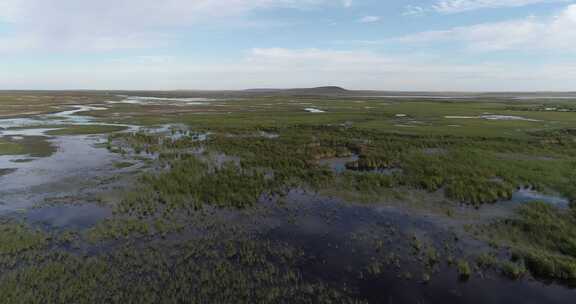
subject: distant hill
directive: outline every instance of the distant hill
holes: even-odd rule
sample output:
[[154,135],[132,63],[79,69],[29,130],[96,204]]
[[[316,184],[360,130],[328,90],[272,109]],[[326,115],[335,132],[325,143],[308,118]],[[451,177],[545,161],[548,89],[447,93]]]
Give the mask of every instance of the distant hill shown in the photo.
[[282,91],[283,89],[265,88],[256,88],[254,89],[247,89],[242,91],[242,92],[249,93],[276,93]]
[[333,95],[348,94],[352,92],[341,87],[335,86],[321,86],[323,87],[305,88],[281,89],[261,89],[263,88],[245,90],[244,92],[248,93],[265,94],[275,94],[298,95]]
[[335,86],[322,86],[324,87],[308,88],[301,88],[284,90],[287,92],[293,94],[299,94],[308,95],[306,94],[315,95],[319,95],[330,94],[328,95],[337,94],[345,94],[351,92],[341,87]]

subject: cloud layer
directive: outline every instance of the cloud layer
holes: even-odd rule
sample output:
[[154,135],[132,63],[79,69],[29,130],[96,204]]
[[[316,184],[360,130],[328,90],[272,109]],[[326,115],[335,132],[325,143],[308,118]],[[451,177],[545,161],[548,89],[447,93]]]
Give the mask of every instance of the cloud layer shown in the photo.
[[574,2],[570,0],[436,0],[432,5],[427,7],[423,6],[408,5],[406,8],[405,15],[416,16],[423,15],[429,12],[433,12],[445,14],[452,14],[484,9],[508,8],[515,7],[519,7],[537,4],[558,3],[563,3]]
[[[329,4],[327,0],[168,0],[164,1],[150,0],[110,0],[88,1],[66,0],[1,0],[0,5],[0,20],[9,23],[14,30],[12,35],[0,37],[0,49],[37,48],[63,48],[97,50],[105,50],[123,48],[138,48],[162,45],[174,38],[165,34],[165,29],[191,26],[198,23],[209,22],[214,23],[227,18],[232,18],[244,15],[256,10],[283,8],[307,8]],[[344,1],[340,5],[349,6],[353,4],[349,1]]]
[[474,64],[462,64],[424,57],[384,55],[365,51],[344,51],[325,49],[258,48],[250,50],[243,61],[229,64],[194,62],[187,62],[180,58],[162,58],[146,57],[89,66],[48,69],[33,72],[21,71],[16,73],[0,70],[0,89],[79,89],[83,88],[104,89],[240,89],[260,87],[304,87],[330,84],[359,89],[368,89],[450,91],[483,91],[487,90],[512,91],[532,90],[545,84],[548,90],[571,90],[573,81],[576,77],[576,65],[573,61],[562,65],[554,64],[538,64],[528,65],[497,62]]
[[479,51],[524,50],[543,50],[555,52],[576,52],[576,3],[568,6],[559,14],[550,18],[529,17],[522,19],[500,22],[479,24],[470,26],[456,27],[447,30],[433,31],[428,31],[405,36],[400,41],[412,43],[426,44],[444,42],[457,42],[464,43],[470,50]]
[[441,13],[458,13],[480,9],[510,7],[518,7],[536,4],[562,2],[571,2],[568,0],[439,0],[433,6],[434,10]]
[[[333,84],[352,88],[408,90],[529,90],[537,88],[552,90],[571,90],[576,77],[576,4],[562,4],[573,0],[432,0],[428,7],[411,7],[411,16],[435,12],[445,15],[428,18],[407,18],[402,16],[402,6],[382,4],[386,1],[338,0],[112,0],[89,1],[69,0],[0,0],[0,89],[22,88],[57,89],[71,88],[118,89],[235,89],[254,87],[288,87]],[[542,16],[508,19],[502,14],[499,22],[486,22],[463,26],[453,26],[464,19],[450,14],[487,8],[516,7],[553,2],[560,4],[548,7]],[[259,24],[277,18],[293,25],[271,30],[237,27],[252,22]],[[495,20],[481,11],[471,14],[475,20]],[[434,20],[434,27],[444,30],[431,30],[430,20]],[[521,52],[522,58],[511,57]]]

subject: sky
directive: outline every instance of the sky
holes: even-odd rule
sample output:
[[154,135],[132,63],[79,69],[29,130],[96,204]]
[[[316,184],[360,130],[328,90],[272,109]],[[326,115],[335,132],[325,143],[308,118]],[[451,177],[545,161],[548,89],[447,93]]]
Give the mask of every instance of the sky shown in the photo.
[[576,0],[233,0],[0,0],[0,89],[117,89],[136,90],[284,88],[335,85],[351,89],[422,91],[576,91]]

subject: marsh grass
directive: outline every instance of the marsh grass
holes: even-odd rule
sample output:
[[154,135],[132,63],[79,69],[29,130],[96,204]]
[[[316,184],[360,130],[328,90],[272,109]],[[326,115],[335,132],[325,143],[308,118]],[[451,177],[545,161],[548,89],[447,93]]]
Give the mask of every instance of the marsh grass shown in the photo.
[[[280,195],[293,188],[308,188],[318,191],[324,189],[338,189],[338,194],[359,194],[362,201],[377,201],[402,186],[431,192],[442,191],[448,199],[478,207],[484,204],[509,200],[518,188],[528,186],[541,191],[556,191],[569,198],[576,197],[576,187],[572,182],[576,166],[574,144],[543,143],[539,140],[534,141],[491,138],[472,139],[464,137],[400,135],[340,126],[316,126],[294,125],[286,128],[264,128],[265,132],[272,132],[280,136],[272,138],[240,135],[254,134],[262,129],[221,133],[210,129],[210,137],[200,142],[194,132],[185,131],[177,136],[142,132],[113,135],[108,143],[110,150],[137,154],[156,155],[161,167],[169,168],[169,172],[144,176],[141,180],[149,191],[142,202],[151,205],[151,197],[169,210],[176,208],[198,209],[204,204],[242,208],[253,205],[263,196]],[[348,170],[338,174],[317,163],[320,158],[347,157],[353,154],[359,155],[359,160],[347,163]],[[520,153],[527,155],[554,155],[554,159],[543,162],[536,158],[501,159],[503,153]],[[205,155],[233,156],[229,163],[207,159]],[[383,174],[378,171],[385,169],[400,169],[392,174]],[[444,153],[425,153],[431,149],[441,149]]]
[[560,280],[568,282],[576,282],[576,213],[572,210],[562,210],[541,202],[533,202],[520,207],[517,211],[517,216],[513,218],[490,225],[481,229],[481,234],[499,245],[508,247],[517,261],[514,265],[508,264],[505,271],[522,275],[524,267],[536,277]]
[[[21,254],[13,265],[19,264],[17,268],[9,268],[4,262],[0,276],[0,295],[4,303],[146,303],[171,302],[206,303],[207,299],[215,303],[276,303],[280,302],[303,303],[360,303],[364,302],[323,282],[304,278],[298,268],[307,259],[299,249],[280,242],[225,237],[203,238],[171,244],[137,246],[127,245],[109,253],[89,256],[80,256],[56,249],[47,253],[38,251],[46,244],[18,226],[1,228],[0,236],[12,246],[0,248],[0,256]],[[28,235],[24,240],[5,239],[5,234]],[[29,259],[22,256],[24,250],[30,252]],[[63,241],[75,240],[76,236],[71,236]]]
[[458,260],[456,264],[457,269],[460,280],[465,281],[469,280],[472,274],[472,269],[468,261],[464,260]]
[[5,223],[0,223],[0,255],[14,255],[29,250],[41,248],[47,244],[48,236],[40,231],[32,230],[24,225],[19,223],[3,222]]
[[[218,208],[246,209],[255,206],[264,198],[282,198],[290,189],[301,188],[317,191],[335,188],[338,195],[360,198],[365,202],[376,201],[400,188],[436,192],[441,191],[448,200],[468,204],[476,207],[509,199],[518,188],[529,186],[540,191],[557,191],[569,198],[576,197],[576,188],[572,183],[576,166],[573,142],[550,140],[557,134],[535,133],[533,139],[487,138],[475,138],[451,136],[402,135],[343,126],[320,126],[294,125],[287,127],[264,128],[268,132],[280,135],[274,138],[243,136],[263,131],[258,128],[221,133],[216,129],[207,129],[212,134],[205,140],[200,141],[190,132],[177,136],[147,133],[118,134],[111,137],[109,149],[120,149],[129,154],[152,156],[158,170],[141,176],[137,190],[126,197],[117,208],[117,214],[130,216],[139,219],[110,222],[97,228],[92,236],[94,240],[163,234],[177,229],[169,225],[164,229],[159,219],[170,222],[175,214],[190,214],[202,209],[207,205]],[[480,256],[476,262],[481,269],[494,269],[513,279],[523,278],[526,269],[533,273],[551,272],[553,277],[568,279],[574,276],[564,247],[553,247],[551,242],[545,252],[521,246],[514,249],[522,259],[516,262],[500,262],[488,256]],[[418,243],[414,248],[416,257],[423,262],[423,273],[432,275],[442,260],[451,260],[464,280],[469,279],[473,270],[468,261],[460,260],[450,251],[444,252],[446,259],[434,246]],[[348,164],[348,170],[338,173],[318,164],[319,159],[350,156],[358,154],[359,160]],[[383,271],[385,264],[376,261],[367,268],[368,273],[375,275]],[[383,169],[402,169],[393,174],[382,174],[377,171]],[[528,223],[516,226],[538,227],[530,219]],[[573,235],[557,241],[570,244]],[[542,161],[539,155],[551,155],[550,159]],[[501,157],[520,154],[524,157]],[[432,149],[443,153],[426,153]]]
[[[570,199],[576,199],[576,135],[573,115],[512,108],[508,104],[482,101],[466,102],[398,101],[368,99],[359,107],[356,100],[318,97],[259,97],[233,101],[224,101],[198,109],[186,107],[113,104],[107,110],[91,112],[99,121],[133,123],[150,126],[171,123],[183,124],[193,129],[171,129],[163,133],[154,128],[133,133],[112,133],[103,147],[125,156],[126,161],[114,164],[118,168],[137,162],[147,163],[146,169],[115,209],[114,216],[83,232],[65,232],[56,236],[16,223],[0,223],[0,298],[6,303],[205,303],[207,298],[217,303],[362,303],[347,286],[343,287],[306,273],[310,258],[297,246],[250,236],[246,227],[227,226],[229,219],[215,219],[215,211],[231,212],[258,225],[258,206],[264,201],[283,201],[292,189],[304,189],[308,192],[330,191],[351,201],[380,202],[389,197],[402,201],[404,192],[440,193],[449,207],[462,203],[477,207],[509,199],[519,187],[530,187],[543,192],[557,192]],[[575,221],[573,211],[560,211],[544,204],[530,204],[520,210],[517,217],[484,228],[495,246],[511,249],[513,259],[502,261],[491,255],[482,255],[476,259],[477,268],[494,270],[513,279],[519,279],[530,273],[539,277],[566,280],[576,277],[574,258]],[[399,227],[390,226],[383,230],[364,230],[363,243],[353,243],[354,258],[368,253],[370,259],[353,270],[376,277],[392,272],[402,278],[430,281],[442,266],[455,267],[462,279],[470,278],[474,269],[452,240],[441,249],[440,243],[398,233]],[[0,153],[49,155],[53,150],[44,138],[25,138],[23,142],[0,141]],[[523,116],[541,121],[498,121],[449,119],[447,115],[480,115],[486,112]],[[50,135],[100,134],[121,131],[115,127],[89,126],[69,126]],[[359,156],[340,173],[318,164],[321,159],[352,157]],[[45,96],[29,99],[35,111],[44,112],[59,104],[49,92]],[[323,225],[336,226],[343,219],[324,205]],[[292,229],[299,229],[301,212],[288,213],[285,220]],[[302,103],[311,103],[328,111],[321,115],[305,114]],[[0,104],[14,105],[15,98],[0,94]],[[78,95],[56,96],[72,103]],[[396,113],[405,113],[410,117],[399,122]],[[338,251],[338,245],[327,251]],[[390,169],[394,174],[381,174]],[[263,133],[275,136],[254,136]]]

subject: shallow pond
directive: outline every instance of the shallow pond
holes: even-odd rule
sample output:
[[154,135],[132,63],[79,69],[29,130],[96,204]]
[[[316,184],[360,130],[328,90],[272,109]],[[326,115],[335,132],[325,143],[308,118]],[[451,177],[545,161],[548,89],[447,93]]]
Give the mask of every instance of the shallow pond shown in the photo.
[[46,132],[59,128],[40,128],[46,126],[58,125],[64,127],[68,125],[101,125],[93,117],[76,115],[81,112],[106,109],[101,107],[85,106],[72,106],[70,110],[28,118],[16,119],[0,119],[0,128],[17,128],[0,130],[0,135],[18,141],[33,137],[43,137],[56,148],[56,152],[46,157],[31,157],[27,155],[0,155],[0,169],[4,169],[6,174],[0,175],[0,212],[8,212],[30,207],[43,201],[46,197],[53,196],[68,192],[81,192],[84,187],[88,188],[101,177],[110,175],[113,171],[113,163],[123,160],[121,156],[111,153],[107,150],[96,145],[106,142],[104,137],[79,135],[75,136],[45,136]]
[[68,229],[81,230],[89,228],[95,225],[99,222],[111,216],[112,212],[111,208],[93,204],[81,204],[79,205],[63,204],[53,205],[31,209],[25,214],[26,220],[34,225],[39,225],[49,230],[54,229]]
[[323,166],[327,166],[332,169],[335,173],[342,173],[348,170],[346,166],[347,164],[351,162],[358,161],[360,157],[356,154],[353,155],[349,157],[333,158],[323,159],[319,160],[319,165]]
[[8,191],[21,190],[51,182],[62,178],[74,176],[93,176],[93,172],[102,172],[108,169],[107,165],[116,160],[120,160],[119,156],[111,153],[105,149],[97,147],[95,145],[104,141],[98,137],[82,136],[62,136],[51,140],[58,149],[52,156],[39,158],[33,160],[28,162],[21,162],[13,161],[22,158],[21,156],[0,157],[0,167],[18,169],[14,173],[0,177],[0,191]]
[[347,171],[355,172],[376,173],[386,175],[390,175],[399,174],[404,171],[400,168],[384,168],[368,170],[360,170],[348,169],[347,164],[358,161],[360,158],[358,154],[354,154],[349,157],[339,157],[322,159],[317,162],[321,166],[326,166],[330,168],[333,172],[339,174],[343,173]]
[[524,188],[519,190],[514,193],[512,197],[511,202],[518,203],[524,203],[536,201],[547,203],[556,206],[565,208],[569,206],[570,200],[557,195],[544,194],[528,188]]
[[476,116],[446,116],[443,118],[450,119],[479,119],[493,121],[521,121],[538,122],[539,120],[532,119],[524,117],[518,116],[502,115],[484,114],[486,115]]
[[[89,116],[75,115],[82,112],[102,110],[106,110],[108,108],[80,105],[76,105],[74,106],[67,106],[71,109],[49,114],[40,115],[24,118],[0,119],[0,129],[21,128],[36,128],[44,126],[53,125],[80,124],[103,124],[94,122],[94,118]],[[9,135],[15,130],[4,130],[0,134]]]
[[123,100],[115,101],[109,101],[106,103],[113,104],[125,104],[148,105],[167,105],[178,106],[201,105],[209,105],[209,102],[218,101],[217,99],[197,97],[189,98],[179,98],[159,97],[131,96],[119,95],[118,97],[124,98]]

